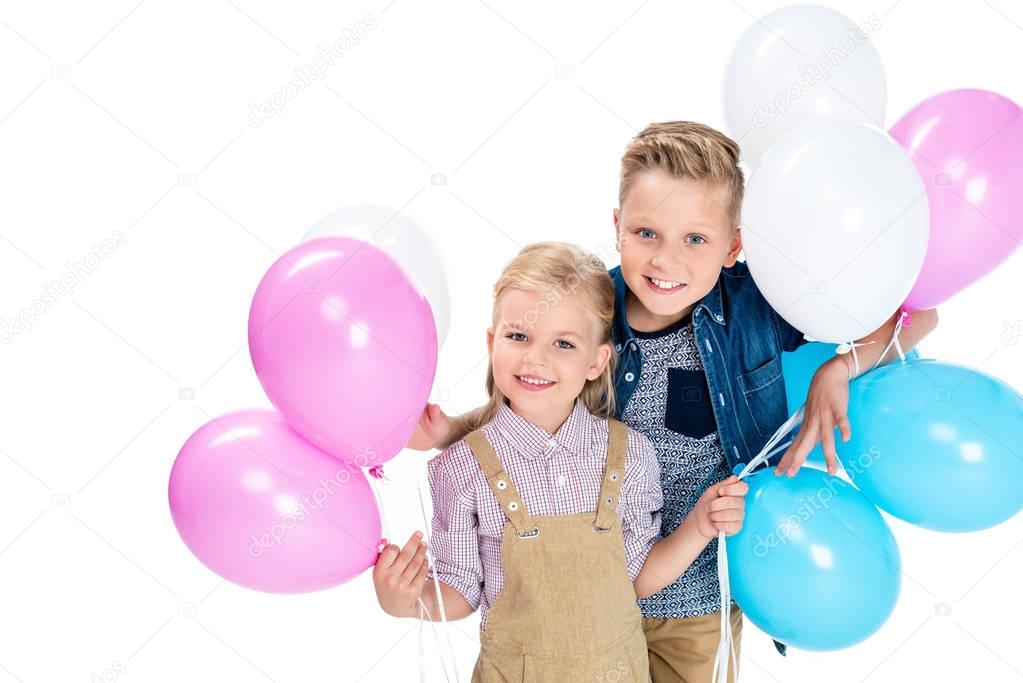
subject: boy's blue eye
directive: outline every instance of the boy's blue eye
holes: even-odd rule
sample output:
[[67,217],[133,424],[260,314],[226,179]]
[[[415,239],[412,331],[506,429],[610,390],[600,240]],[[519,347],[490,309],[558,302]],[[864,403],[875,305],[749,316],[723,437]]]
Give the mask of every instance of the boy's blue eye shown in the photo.
[[506,337],[515,341],[524,341],[526,338],[524,334],[519,332],[512,332],[508,334],[507,333]]
[[637,232],[643,239],[653,239],[656,235],[652,230],[644,228],[640,228]]
[[706,239],[699,235],[691,235],[691,238],[696,240],[700,240],[699,242],[695,242],[693,243],[700,244],[706,243]]
[[559,348],[566,349],[570,349],[574,348],[574,345],[566,340],[559,340],[556,342],[559,346]]

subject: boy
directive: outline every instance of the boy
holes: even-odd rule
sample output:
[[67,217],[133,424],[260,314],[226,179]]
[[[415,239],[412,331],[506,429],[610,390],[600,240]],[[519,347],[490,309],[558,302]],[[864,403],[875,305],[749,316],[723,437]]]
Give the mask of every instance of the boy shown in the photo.
[[[691,122],[669,122],[650,125],[631,141],[622,159],[619,204],[613,215],[621,266],[610,271],[616,290],[614,341],[620,357],[614,381],[619,418],[652,440],[660,463],[663,494],[662,535],[675,529],[708,485],[726,478],[736,465],[750,461],[788,417],[780,354],[795,350],[807,340],[766,303],[744,263],[737,260],[742,247],[739,223],[744,186],[738,144],[712,128]],[[715,544],[710,544],[682,576],[654,596],[640,600],[653,681],[710,681],[719,639],[720,602]],[[849,353],[829,359],[817,371],[809,389],[802,427],[774,470],[793,477],[817,442],[822,441],[829,473],[837,472],[834,429],[848,441],[848,383],[856,373]],[[427,408],[408,447],[423,450],[464,437],[466,416],[449,419],[433,404]],[[872,367],[895,332],[897,313],[876,331],[856,343],[861,370]],[[900,334],[900,343],[906,352],[936,326],[936,311],[920,311]],[[732,602],[731,617],[737,656],[741,631],[741,610]],[[884,360],[898,356],[891,349]],[[775,643],[782,655],[786,646]]]

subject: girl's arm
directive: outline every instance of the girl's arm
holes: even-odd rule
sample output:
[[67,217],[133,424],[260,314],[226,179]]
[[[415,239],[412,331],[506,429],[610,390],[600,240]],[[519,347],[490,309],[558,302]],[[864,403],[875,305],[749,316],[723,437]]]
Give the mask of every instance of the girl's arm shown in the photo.
[[[396,545],[387,545],[381,553],[373,572],[373,578],[378,600],[383,610],[392,616],[404,618],[422,618],[435,621],[440,621],[440,611],[437,601],[435,584],[439,586],[447,619],[454,620],[469,616],[474,610],[460,593],[446,584],[427,578],[428,565],[426,555],[426,543],[422,541],[422,535],[416,531],[400,551]],[[425,605],[427,613],[423,615],[419,601]]]
[[[427,620],[440,621],[440,608],[436,601],[436,590],[434,584],[439,585],[445,612],[446,620],[456,620],[465,618],[472,614],[475,610],[466,600],[460,592],[443,582],[430,579],[426,583],[422,596],[422,599],[428,613],[423,617]],[[417,604],[415,616],[420,616],[420,611]]]
[[641,570],[634,580],[634,588],[638,598],[649,597],[674,581],[687,569],[713,538],[722,530],[726,535],[735,535],[741,528],[744,517],[745,495],[750,487],[733,475],[728,479],[710,487],[702,494],[693,509],[670,535],[658,541],[651,549]]

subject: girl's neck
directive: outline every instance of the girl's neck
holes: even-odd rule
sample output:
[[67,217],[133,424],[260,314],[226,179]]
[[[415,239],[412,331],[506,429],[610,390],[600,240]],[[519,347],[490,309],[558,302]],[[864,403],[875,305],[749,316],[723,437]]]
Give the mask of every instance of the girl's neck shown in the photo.
[[509,406],[513,412],[529,422],[543,429],[548,433],[552,435],[556,433],[561,426],[568,418],[574,408],[575,401],[565,406],[554,406],[533,412],[523,410],[513,403],[509,402]]

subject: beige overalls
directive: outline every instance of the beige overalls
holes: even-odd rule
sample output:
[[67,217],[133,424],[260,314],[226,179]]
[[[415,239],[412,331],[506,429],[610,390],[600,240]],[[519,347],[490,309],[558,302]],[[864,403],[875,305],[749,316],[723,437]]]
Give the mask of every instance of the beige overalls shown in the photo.
[[625,470],[627,429],[623,423],[609,419],[608,455],[596,511],[571,515],[531,516],[483,432],[478,430],[465,438],[509,520],[504,529],[501,550],[504,575],[504,586],[488,613],[486,628],[480,632],[481,652],[473,673],[472,682],[575,682],[650,681],[647,648],[632,581],[628,578],[623,537],[615,507]]

